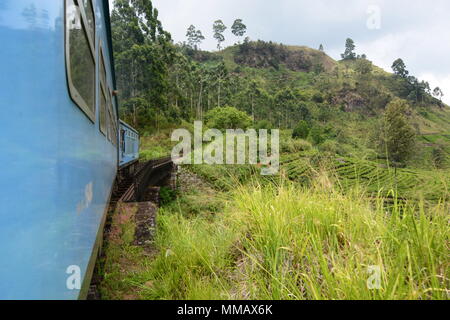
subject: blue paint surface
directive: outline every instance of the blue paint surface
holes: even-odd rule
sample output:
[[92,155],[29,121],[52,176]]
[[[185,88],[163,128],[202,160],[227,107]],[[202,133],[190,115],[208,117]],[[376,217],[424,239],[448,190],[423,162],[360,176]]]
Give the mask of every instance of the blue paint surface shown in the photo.
[[[93,124],[71,99],[67,88],[64,39],[64,1],[46,0],[0,0],[0,109],[0,156],[2,167],[0,171],[0,299],[77,299],[81,291],[68,289],[66,282],[70,275],[65,272],[69,266],[76,266],[80,268],[83,281],[117,170],[118,162],[117,148],[99,131],[99,87],[97,75],[96,93],[96,120]],[[103,17],[105,9],[103,1],[95,2],[96,26],[96,54],[98,58],[100,39],[104,47],[108,46],[107,31]],[[111,48],[105,48],[107,74],[109,86],[114,89],[113,74],[110,61]]]
[[126,123],[124,121],[120,121],[119,136],[119,166],[124,166],[135,161],[139,159],[139,136],[138,132]]

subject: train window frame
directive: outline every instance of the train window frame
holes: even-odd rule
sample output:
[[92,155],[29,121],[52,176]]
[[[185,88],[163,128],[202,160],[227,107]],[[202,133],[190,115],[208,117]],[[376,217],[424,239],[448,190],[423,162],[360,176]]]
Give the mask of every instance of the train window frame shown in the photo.
[[[85,7],[84,2],[83,0],[76,0],[83,9],[84,10],[82,10],[85,16],[85,19],[89,28],[91,38],[90,40],[92,49],[95,53],[95,42],[96,24],[95,7],[94,0],[85,0],[89,3],[88,7]],[[92,15],[92,26],[89,22],[88,16],[85,12],[90,11]]]
[[[102,42],[100,40],[99,49],[99,54],[98,73],[100,97],[99,104],[99,129],[102,134],[108,139],[108,102],[107,87],[108,89],[107,82],[107,76],[105,60]],[[105,115],[104,119],[106,121],[102,124],[102,104],[101,100],[103,95],[105,99],[105,109],[104,111]],[[101,69],[102,65],[104,70]],[[105,73],[102,74],[102,70]]]
[[113,98],[112,90],[108,86],[108,90],[110,105],[110,111],[111,127],[112,133],[111,140],[110,140],[114,146],[117,146],[117,122],[116,118],[117,116],[115,111],[115,107],[113,103],[114,99]]
[[[97,81],[97,74],[96,70],[97,66],[97,61],[95,51],[94,39],[91,37],[95,37],[95,27],[96,21],[95,16],[95,12],[93,12],[93,17],[94,31],[90,26],[86,17],[84,5],[81,0],[64,0],[64,33],[66,69],[66,74],[70,97],[73,101],[86,115],[95,124],[97,107],[97,97],[95,88]],[[68,8],[69,2],[71,2],[78,7],[81,25],[84,34],[87,40],[90,54],[94,68],[94,98],[93,107],[92,109],[79,92],[74,84],[72,76],[71,65],[70,34],[68,14]],[[94,5],[91,0],[87,0],[91,2],[92,10],[94,10]]]
[[112,144],[113,142],[113,134],[114,130],[113,125],[112,106],[111,97],[109,93],[110,91],[108,86],[107,93],[108,91],[107,97],[108,121],[107,126],[108,124],[108,139]]

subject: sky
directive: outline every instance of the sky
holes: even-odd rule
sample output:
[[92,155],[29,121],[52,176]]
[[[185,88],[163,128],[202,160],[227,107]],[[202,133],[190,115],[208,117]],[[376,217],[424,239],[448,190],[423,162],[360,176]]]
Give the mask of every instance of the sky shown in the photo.
[[365,54],[375,64],[390,72],[392,63],[396,58],[402,58],[411,74],[430,83],[432,89],[438,85],[444,92],[444,101],[450,105],[450,20],[448,16],[450,12],[450,1],[446,0],[281,0],[274,1],[260,0],[153,0],[153,4],[158,10],[165,30],[169,31],[176,42],[186,41],[186,29],[192,24],[201,30],[206,39],[200,47],[205,50],[216,50],[216,43],[213,37],[212,25],[215,20],[220,19],[229,27],[225,32],[226,40],[225,45],[231,45],[239,40],[231,34],[230,28],[236,18],[241,18],[247,26],[250,39],[272,41],[290,45],[305,45],[316,49],[322,43],[326,53],[335,59],[340,59],[340,55],[344,50],[345,39],[349,37],[355,41],[357,54]]

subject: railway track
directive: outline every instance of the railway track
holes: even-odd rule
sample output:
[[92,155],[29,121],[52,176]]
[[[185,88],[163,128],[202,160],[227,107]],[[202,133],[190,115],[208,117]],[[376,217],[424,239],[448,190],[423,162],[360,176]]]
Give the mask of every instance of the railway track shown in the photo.
[[168,174],[171,169],[173,169],[173,163],[170,157],[164,157],[137,164],[136,165],[135,175],[122,175],[125,177],[116,181],[116,185],[109,204],[115,206],[119,201],[126,202],[139,201],[138,196],[142,196],[136,194],[136,191],[143,192],[145,188],[153,184],[157,184],[164,176]]
[[[138,229],[143,230],[149,228],[139,228],[139,224],[151,222],[155,224],[154,218],[155,210],[157,203],[152,187],[164,185],[172,177],[175,167],[170,157],[166,157],[135,164],[134,174],[119,172],[111,197],[108,210],[108,214],[105,223],[103,237],[103,243],[105,243],[111,228],[112,216],[120,202],[138,202],[138,211],[136,214],[137,219],[142,221],[137,221]],[[97,300],[101,298],[98,289],[98,284],[102,281],[102,277],[99,271],[104,257],[103,252],[100,252],[96,266],[93,274],[87,300]],[[141,232],[137,234],[136,244],[145,242],[145,238],[149,236],[146,232]]]
[[171,158],[172,157],[164,157],[148,161],[139,167],[134,176],[134,181],[127,191],[124,192],[120,200],[124,202],[134,202],[149,201],[148,197],[149,187],[164,184],[164,180],[168,179],[175,168]]

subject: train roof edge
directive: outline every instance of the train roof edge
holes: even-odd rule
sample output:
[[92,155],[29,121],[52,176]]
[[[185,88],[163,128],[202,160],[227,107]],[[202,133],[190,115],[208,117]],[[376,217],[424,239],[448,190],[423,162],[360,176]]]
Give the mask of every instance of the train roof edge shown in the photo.
[[139,132],[133,127],[121,119],[119,119],[120,123],[128,128],[132,131],[139,135]]

